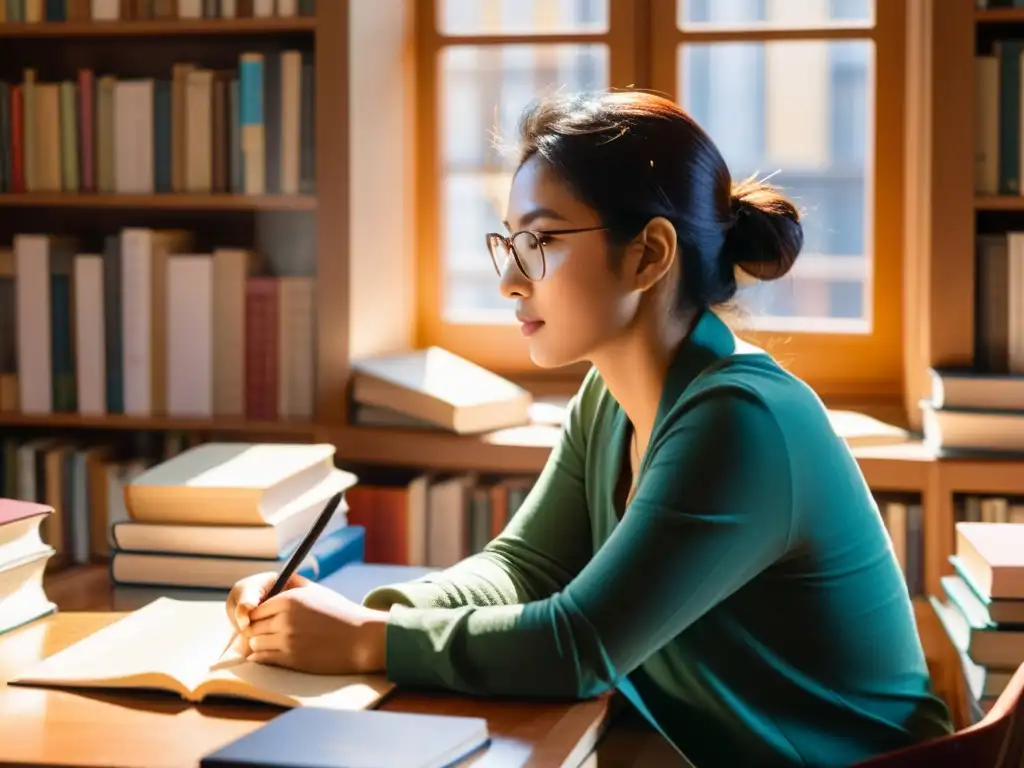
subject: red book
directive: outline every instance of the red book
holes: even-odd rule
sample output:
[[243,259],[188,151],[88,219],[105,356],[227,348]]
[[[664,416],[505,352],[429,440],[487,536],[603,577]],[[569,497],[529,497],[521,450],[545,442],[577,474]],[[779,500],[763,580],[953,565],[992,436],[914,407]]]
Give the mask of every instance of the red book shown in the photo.
[[[54,509],[47,505],[5,498],[0,498],[0,529],[4,529],[8,526],[20,523],[37,517],[41,520],[45,516],[53,513]],[[7,537],[0,533],[0,542]]]
[[23,93],[21,85],[13,85],[10,89],[10,121],[12,168],[12,191],[16,193],[22,193],[26,192],[24,170],[24,141],[23,137],[24,129]]
[[278,323],[279,303],[278,281],[276,277],[260,276],[248,278],[246,282],[245,315],[245,407],[246,417],[253,420],[272,421],[278,418],[278,353],[279,342]]

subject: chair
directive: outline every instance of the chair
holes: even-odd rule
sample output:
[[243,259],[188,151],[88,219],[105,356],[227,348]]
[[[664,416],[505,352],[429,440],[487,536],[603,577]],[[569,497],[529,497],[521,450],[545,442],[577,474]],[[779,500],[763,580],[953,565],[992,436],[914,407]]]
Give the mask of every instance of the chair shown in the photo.
[[888,753],[856,764],[853,768],[1024,768],[1024,664],[1022,664],[992,708],[981,721],[950,735]]

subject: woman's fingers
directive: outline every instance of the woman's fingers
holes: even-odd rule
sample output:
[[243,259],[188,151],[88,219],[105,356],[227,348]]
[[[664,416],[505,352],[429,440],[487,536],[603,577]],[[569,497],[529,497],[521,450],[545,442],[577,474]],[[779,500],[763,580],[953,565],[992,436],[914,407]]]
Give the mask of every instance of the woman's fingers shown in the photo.
[[248,638],[248,642],[250,651],[249,658],[254,654],[268,652],[284,652],[287,648],[286,636],[280,633],[271,633],[267,634],[255,635]]
[[285,617],[283,613],[278,613],[265,618],[251,621],[247,634],[251,637],[262,635],[283,633],[285,628]]
[[233,619],[236,628],[240,631],[245,630],[251,619],[250,614],[258,606],[273,584],[278,576],[272,572],[266,572],[251,576],[237,583],[230,593],[236,596],[234,608],[229,614]]

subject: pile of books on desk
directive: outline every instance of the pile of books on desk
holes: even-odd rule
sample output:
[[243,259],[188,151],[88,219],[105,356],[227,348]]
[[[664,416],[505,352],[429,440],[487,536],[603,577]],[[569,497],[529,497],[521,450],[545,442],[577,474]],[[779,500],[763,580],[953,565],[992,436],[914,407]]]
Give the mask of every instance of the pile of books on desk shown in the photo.
[[[112,534],[116,546],[110,563],[114,584],[225,590],[244,577],[264,571],[279,571],[332,496],[356,485],[357,477],[334,466],[335,446],[327,444],[260,444],[211,442],[194,446],[136,476],[124,489],[129,520],[115,523]],[[320,580],[347,563],[363,561],[365,529],[347,524],[347,504],[343,501],[298,572],[312,580]]]
[[975,719],[980,719],[998,698],[1015,672],[1024,662],[1024,523],[961,522],[956,525],[956,553],[950,557],[955,573],[941,578],[945,599],[932,598],[932,602],[948,635],[960,654],[970,701]]
[[43,576],[46,565],[54,553],[54,549],[43,542],[40,528],[52,516],[53,508],[45,505],[4,498],[0,498],[0,634],[53,612],[56,606],[46,597],[43,585]]

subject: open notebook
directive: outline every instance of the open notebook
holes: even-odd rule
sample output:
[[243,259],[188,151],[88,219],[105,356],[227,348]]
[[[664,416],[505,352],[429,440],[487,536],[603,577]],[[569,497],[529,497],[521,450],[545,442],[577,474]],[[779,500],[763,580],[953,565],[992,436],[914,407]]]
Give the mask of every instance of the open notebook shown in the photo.
[[128,616],[34,665],[10,682],[16,684],[64,687],[156,689],[174,692],[195,703],[213,695],[251,699],[285,707],[310,706],[351,710],[373,707],[393,686],[383,675],[355,676],[334,676],[309,674],[244,661],[239,654],[244,641],[240,639],[224,656],[220,655],[233,634],[222,601],[180,601],[162,597]]

